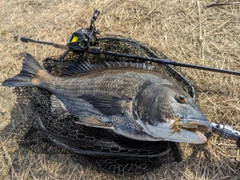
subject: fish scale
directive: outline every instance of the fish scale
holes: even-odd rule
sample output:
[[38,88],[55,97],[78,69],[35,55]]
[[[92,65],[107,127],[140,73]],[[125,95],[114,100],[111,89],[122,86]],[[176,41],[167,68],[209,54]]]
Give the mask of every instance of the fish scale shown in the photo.
[[[146,80],[142,78],[137,76],[137,73],[132,73],[128,74],[118,73],[113,78],[112,74],[103,76],[104,77],[97,77],[89,79],[87,78],[89,77],[81,78],[77,78],[73,80],[69,81],[68,79],[58,79],[58,82],[62,82],[59,84],[62,86],[62,90],[63,92],[67,92],[74,95],[78,94],[91,93],[95,94],[100,93],[106,93],[112,95],[117,95],[121,94],[127,97],[131,97],[136,95],[137,91]],[[55,91],[56,87],[52,87],[53,91]],[[46,83],[48,84],[52,84],[51,81]],[[46,86],[48,85],[44,85],[42,86]]]

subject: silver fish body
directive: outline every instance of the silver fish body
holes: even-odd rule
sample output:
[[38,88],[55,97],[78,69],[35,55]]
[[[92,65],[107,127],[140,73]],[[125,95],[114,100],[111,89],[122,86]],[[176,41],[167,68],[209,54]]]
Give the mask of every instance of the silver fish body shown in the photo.
[[150,141],[158,141],[162,140],[167,141],[197,143],[204,143],[208,139],[199,131],[209,129],[210,124],[191,97],[177,85],[175,81],[152,70],[150,65],[137,63],[117,62],[105,62],[105,64],[95,65],[85,62],[69,68],[65,71],[61,77],[55,77],[47,73],[35,59],[31,55],[27,54],[23,62],[23,69],[18,75],[3,82],[4,86],[36,86],[47,90],[52,93],[52,109],[53,115],[60,116],[66,114],[70,114],[80,119],[75,123],[93,127],[110,129],[115,133],[119,134],[132,139]]

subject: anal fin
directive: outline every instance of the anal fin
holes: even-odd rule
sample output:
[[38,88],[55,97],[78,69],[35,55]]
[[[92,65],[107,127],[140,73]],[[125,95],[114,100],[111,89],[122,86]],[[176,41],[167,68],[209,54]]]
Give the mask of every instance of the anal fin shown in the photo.
[[51,95],[51,106],[52,116],[54,116],[54,117],[62,119],[65,118],[70,115],[70,114],[61,100],[56,97],[55,95]]
[[90,116],[87,117],[82,119],[79,119],[79,121],[75,121],[76,124],[79,124],[91,127],[99,128],[110,129],[114,129],[114,127],[110,125],[104,123],[94,117]]

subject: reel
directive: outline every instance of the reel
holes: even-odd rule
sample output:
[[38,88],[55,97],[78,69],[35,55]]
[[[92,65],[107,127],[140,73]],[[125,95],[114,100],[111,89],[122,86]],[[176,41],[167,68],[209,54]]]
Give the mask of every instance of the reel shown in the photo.
[[95,22],[97,18],[101,11],[95,10],[94,14],[90,22],[90,27],[86,29],[84,28],[81,29],[75,32],[69,37],[68,41],[67,46],[69,49],[71,51],[77,54],[83,53],[83,52],[87,51],[88,47],[94,43],[96,39],[96,34],[98,33],[95,27],[94,22]]

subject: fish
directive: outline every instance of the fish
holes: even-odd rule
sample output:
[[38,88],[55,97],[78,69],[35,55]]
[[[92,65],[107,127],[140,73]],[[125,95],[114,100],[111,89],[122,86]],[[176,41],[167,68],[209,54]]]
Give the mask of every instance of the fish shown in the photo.
[[174,79],[161,73],[154,69],[150,63],[118,61],[108,61],[93,64],[86,61],[76,63],[64,69],[60,76],[54,76],[47,72],[39,62],[31,54],[26,54],[23,60],[22,69],[19,74],[4,81],[1,85],[11,87],[21,87],[34,86],[45,90],[51,93],[51,110],[53,117],[63,118],[69,115],[76,117],[75,125],[83,125],[98,128],[107,129],[119,135],[132,139],[142,141],[162,141],[183,142],[197,144],[201,144],[206,142],[207,138],[203,133],[211,131],[211,126],[208,120],[197,105],[194,99],[180,87]]

